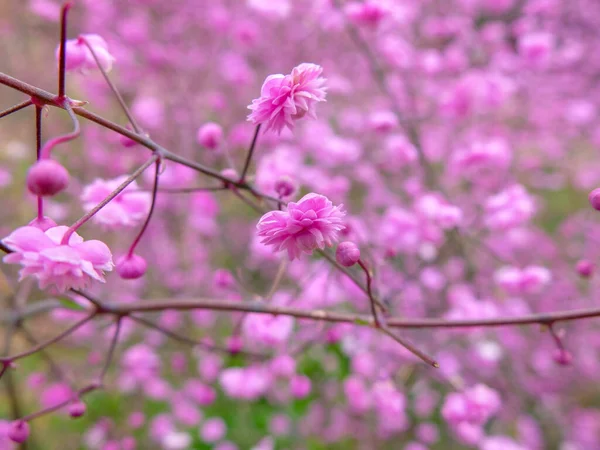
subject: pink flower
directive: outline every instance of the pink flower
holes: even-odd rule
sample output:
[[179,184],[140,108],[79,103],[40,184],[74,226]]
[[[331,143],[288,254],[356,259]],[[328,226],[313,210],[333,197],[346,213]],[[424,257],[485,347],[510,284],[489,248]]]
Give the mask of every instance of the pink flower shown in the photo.
[[519,294],[538,293],[550,282],[552,277],[550,271],[544,267],[536,266],[528,266],[523,269],[511,266],[507,266],[499,269],[494,275],[494,279],[498,285],[511,294]]
[[363,3],[355,2],[348,3],[344,9],[350,21],[359,26],[374,29],[379,25],[382,20],[388,13],[385,7],[376,1],[369,1],[369,0]]
[[495,414],[499,411],[501,404],[499,393],[483,384],[479,384],[460,393],[457,392],[451,393],[447,396],[441,411],[445,420],[451,424],[455,425],[462,422],[465,422],[476,425],[483,425]]
[[529,64],[536,67],[543,66],[549,63],[555,43],[555,38],[552,34],[545,32],[539,32],[535,31],[524,35],[520,37],[518,44],[519,55]]
[[223,419],[217,417],[215,418],[211,418],[206,420],[201,429],[200,433],[201,437],[204,442],[215,442],[222,439],[226,435],[227,427]]
[[[115,58],[109,53],[106,41],[100,36],[96,34],[84,34],[75,39],[67,40],[65,45],[66,51],[66,70],[84,72],[88,70],[96,69],[98,66],[91,52],[85,42],[89,43],[97,57],[103,69],[107,72],[111,70]],[[56,57],[58,61],[60,51],[60,45],[56,50]]]
[[517,184],[507,188],[494,196],[488,198],[485,204],[486,215],[485,220],[486,225],[491,229],[496,230],[504,230],[521,225],[528,221],[535,214],[535,207],[533,198],[522,185]]
[[294,327],[294,319],[289,316],[279,316],[255,313],[251,313],[246,316],[243,325],[243,330],[244,334],[249,341],[255,341],[267,347],[276,347],[287,341]]
[[219,380],[225,394],[231,398],[251,400],[255,400],[262,396],[269,388],[271,384],[271,378],[268,371],[258,367],[248,367],[244,368],[238,367],[233,367],[224,370],[221,374]]
[[[151,194],[148,192],[139,191],[135,181],[130,184],[118,195],[110,202],[96,213],[93,217],[94,221],[107,227],[133,227],[140,223],[147,215],[151,204]],[[86,186],[81,196],[83,202],[83,206],[86,211],[90,211],[128,178],[127,174],[111,180],[96,179],[92,184]]]
[[36,277],[42,290],[54,285],[58,291],[63,292],[71,288],[81,289],[87,286],[92,279],[101,282],[105,282],[103,275],[105,271],[111,271],[113,267],[112,256],[110,250],[102,241],[94,240],[84,242],[83,238],[76,233],[71,234],[68,244],[62,246],[61,241],[68,227],[64,226],[53,227],[44,232],[37,227],[26,226],[17,229],[4,239],[3,243],[14,252],[5,256],[3,262],[11,264],[21,264],[20,279],[30,276]]
[[302,118],[306,114],[315,119],[315,103],[325,101],[326,90],[323,86],[326,80],[319,76],[322,71],[322,66],[308,63],[303,63],[293,69],[291,74],[286,75],[278,74],[268,76],[261,89],[261,95],[258,99],[254,99],[248,107],[252,111],[247,119],[256,125],[266,123],[266,131],[273,128],[279,135],[285,125],[292,131],[294,127],[294,120]]
[[299,258],[302,253],[311,254],[316,248],[323,249],[327,246],[332,246],[338,239],[338,233],[346,227],[342,223],[342,218],[346,215],[342,205],[333,206],[332,202],[324,196],[312,193],[306,195],[296,203],[290,202],[286,211],[272,211],[262,216],[257,226],[259,236],[264,238],[261,242],[267,245],[273,245],[276,251],[287,250],[290,259]]

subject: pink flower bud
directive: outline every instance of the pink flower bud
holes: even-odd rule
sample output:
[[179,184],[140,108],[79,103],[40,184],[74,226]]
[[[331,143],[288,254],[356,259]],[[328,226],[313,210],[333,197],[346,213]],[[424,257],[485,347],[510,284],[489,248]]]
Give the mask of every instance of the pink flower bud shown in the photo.
[[120,277],[124,279],[136,279],[142,277],[145,273],[147,268],[147,264],[144,258],[135,254],[127,255],[123,257],[117,262],[116,266],[116,270]]
[[86,411],[86,407],[85,403],[78,399],[77,399],[68,406],[68,412],[69,416],[73,418],[77,418],[82,416],[84,415]]
[[230,353],[235,354],[239,353],[242,349],[243,347],[243,343],[241,338],[238,334],[233,336],[229,337],[227,341],[227,347]]
[[557,349],[553,357],[554,361],[558,364],[563,366],[567,366],[571,364],[573,358],[572,357],[571,353],[563,349]]
[[212,122],[209,122],[200,127],[197,133],[197,140],[199,144],[209,149],[213,150],[219,147],[222,141],[223,137],[223,131],[220,125]]
[[30,431],[28,423],[21,420],[18,420],[11,422],[10,426],[8,430],[7,435],[13,442],[18,443],[24,443],[28,439]]
[[295,398],[304,398],[310,393],[311,389],[311,380],[307,377],[303,375],[297,375],[292,377],[290,381],[290,390],[292,394]]
[[297,189],[295,184],[291,178],[287,176],[283,176],[277,180],[274,185],[274,191],[278,194],[280,198],[285,198],[290,196],[294,194]]
[[64,190],[69,185],[69,175],[66,169],[56,161],[48,159],[44,159],[37,162],[29,169],[26,180],[29,191],[38,196],[52,196]]
[[576,265],[576,269],[578,274],[583,278],[587,278],[591,277],[594,271],[595,267],[594,263],[588,260],[583,259],[579,261],[578,261]]
[[343,266],[347,267],[351,267],[359,261],[360,257],[360,251],[358,247],[352,242],[346,241],[339,244],[336,251],[336,258],[337,262]]
[[119,141],[122,146],[126,148],[130,148],[136,146],[138,143],[135,141],[126,136],[122,135],[119,136]]
[[590,192],[588,198],[589,202],[593,208],[599,211],[600,211],[600,188],[596,188]]

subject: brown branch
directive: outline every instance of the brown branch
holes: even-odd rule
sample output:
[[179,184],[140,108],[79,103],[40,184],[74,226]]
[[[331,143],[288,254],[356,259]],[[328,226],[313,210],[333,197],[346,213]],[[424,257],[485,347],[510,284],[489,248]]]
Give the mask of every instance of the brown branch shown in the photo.
[[0,113],[0,119],[11,114],[20,110],[33,104],[32,100],[30,99],[29,99],[5,110],[1,112]]
[[[146,300],[125,304],[109,303],[104,305],[107,313],[125,315],[138,312],[150,312],[163,311],[168,309],[184,311],[184,310],[207,309],[217,311],[252,312],[257,313],[279,315],[286,315],[299,318],[341,323],[352,323],[364,325],[373,325],[373,319],[371,315],[360,315],[320,310],[305,310],[296,308],[273,306],[260,302],[252,302],[242,303],[211,299],[160,299],[158,300]],[[533,314],[517,317],[506,317],[479,319],[449,320],[442,318],[405,319],[392,317],[385,320],[388,327],[408,329],[493,327],[539,324],[548,325],[559,322],[563,322],[600,317],[600,307],[587,309]]]

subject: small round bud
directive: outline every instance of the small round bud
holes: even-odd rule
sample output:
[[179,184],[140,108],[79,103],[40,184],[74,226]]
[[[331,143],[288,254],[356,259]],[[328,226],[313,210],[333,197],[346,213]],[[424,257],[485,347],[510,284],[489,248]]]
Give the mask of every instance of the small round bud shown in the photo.
[[600,188],[596,188],[589,193],[588,198],[590,205],[595,209],[599,211],[600,211]]
[[554,361],[558,364],[563,366],[567,366],[571,364],[573,358],[572,357],[571,353],[563,349],[557,349],[553,357]]
[[213,150],[219,147],[222,141],[223,137],[223,131],[220,125],[212,122],[209,122],[200,127],[197,133],[197,140],[199,144],[209,149]]
[[242,349],[243,347],[243,343],[241,338],[238,334],[233,336],[229,337],[227,341],[227,347],[229,351],[231,354],[235,354],[239,353]]
[[292,179],[287,176],[283,176],[276,181],[274,187],[275,192],[282,198],[288,197],[292,195],[296,192],[296,186]]
[[67,171],[62,165],[55,161],[50,159],[42,159],[34,164],[28,171],[26,182],[30,192],[38,196],[52,196],[64,190],[69,185],[69,175]]
[[86,407],[85,403],[78,399],[70,404],[68,407],[68,412],[69,416],[73,418],[77,418],[82,416],[84,415],[86,411]]
[[137,145],[138,143],[135,141],[126,136],[122,135],[119,136],[119,141],[122,146],[126,148],[131,148]]
[[57,226],[56,222],[50,218],[46,216],[45,216],[41,219],[35,218],[28,224],[29,226],[37,228],[45,232],[49,229]]
[[22,420],[17,420],[10,423],[7,435],[13,442],[18,443],[24,443],[28,439],[30,432],[29,424]]
[[587,278],[591,277],[594,271],[595,267],[594,263],[588,260],[583,259],[577,262],[576,267],[577,273],[583,278]]
[[136,279],[142,277],[145,273],[147,268],[147,264],[144,258],[135,254],[127,255],[119,259],[116,265],[116,270],[120,277],[124,279]]
[[336,258],[337,262],[343,266],[347,267],[351,267],[359,261],[360,257],[360,251],[354,242],[346,241],[339,244],[336,251]]

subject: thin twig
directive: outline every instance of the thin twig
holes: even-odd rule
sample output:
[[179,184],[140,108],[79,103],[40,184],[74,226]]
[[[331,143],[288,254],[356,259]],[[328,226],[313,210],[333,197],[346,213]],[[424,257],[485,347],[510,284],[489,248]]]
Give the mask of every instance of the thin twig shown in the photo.
[[29,99],[5,110],[1,112],[0,113],[0,119],[11,114],[29,106],[33,104],[32,100],[30,99]]
[[246,159],[244,165],[242,172],[240,176],[240,183],[244,183],[246,178],[256,145],[261,126],[261,124],[258,124],[255,129],[254,135],[247,153]]
[[115,85],[110,79],[106,71],[100,62],[97,55],[95,51],[85,37],[81,36],[78,38],[87,46],[91,53],[95,61],[97,66],[102,74],[106,82],[116,97],[119,104],[127,117],[129,122],[136,133],[141,134],[141,130],[137,123],[126,104],[119,91]]
[[119,337],[121,328],[122,317],[118,317],[115,324],[115,331],[113,335],[104,365],[100,374],[99,379],[100,384],[103,384],[104,379],[107,372],[111,364]]

